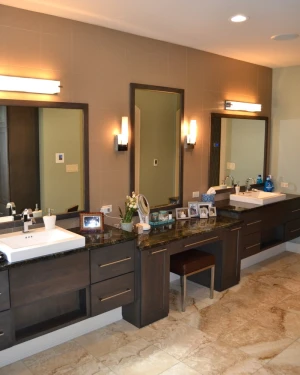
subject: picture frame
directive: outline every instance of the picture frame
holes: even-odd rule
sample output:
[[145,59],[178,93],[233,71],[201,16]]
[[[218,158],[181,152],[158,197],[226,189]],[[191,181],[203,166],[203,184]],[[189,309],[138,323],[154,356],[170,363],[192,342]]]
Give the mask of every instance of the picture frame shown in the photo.
[[209,217],[215,217],[217,216],[216,207],[211,206],[209,209]]
[[190,213],[190,211],[188,207],[183,207],[181,208],[176,208],[176,220],[184,220],[189,219],[191,218]]
[[199,215],[200,219],[207,219],[209,215],[209,211],[208,210],[207,205],[199,205]]
[[188,207],[190,212],[190,216],[191,218],[193,217],[197,217],[199,216],[198,205],[199,202],[195,201],[190,201],[192,202],[188,202]]
[[84,213],[80,213],[80,231],[83,232],[102,232],[104,229],[104,216],[102,212],[82,212]]

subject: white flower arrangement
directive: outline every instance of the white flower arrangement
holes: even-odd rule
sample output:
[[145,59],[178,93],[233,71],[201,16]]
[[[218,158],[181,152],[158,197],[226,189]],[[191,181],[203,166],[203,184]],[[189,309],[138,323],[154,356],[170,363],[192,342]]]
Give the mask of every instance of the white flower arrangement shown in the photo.
[[132,191],[132,196],[126,196],[125,207],[124,215],[120,207],[119,208],[121,222],[126,223],[131,223],[132,221],[133,214],[137,211],[137,196],[134,191],[133,193]]

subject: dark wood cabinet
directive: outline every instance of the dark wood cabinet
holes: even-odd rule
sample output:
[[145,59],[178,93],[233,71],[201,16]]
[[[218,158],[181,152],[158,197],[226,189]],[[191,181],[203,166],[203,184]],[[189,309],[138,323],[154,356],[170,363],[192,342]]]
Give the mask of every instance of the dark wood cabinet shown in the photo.
[[12,315],[10,310],[6,310],[8,311],[1,312],[0,315],[0,350],[2,350],[8,348],[14,344],[14,335],[13,322]]
[[4,271],[0,272],[0,312],[6,310],[8,310],[10,307],[10,303],[9,286],[8,275],[8,271]]

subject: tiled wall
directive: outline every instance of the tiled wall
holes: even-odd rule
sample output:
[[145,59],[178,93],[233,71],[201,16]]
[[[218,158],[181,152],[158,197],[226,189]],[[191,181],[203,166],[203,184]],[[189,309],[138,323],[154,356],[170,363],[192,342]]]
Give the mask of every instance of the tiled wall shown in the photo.
[[118,205],[123,205],[124,199],[129,190],[129,152],[115,153],[113,146],[113,134],[119,131],[121,116],[129,115],[129,82],[175,87],[185,89],[185,120],[197,119],[198,125],[197,145],[193,151],[184,153],[184,201],[191,199],[193,191],[207,191],[208,175],[210,120],[210,112],[221,112],[224,99],[230,99],[263,103],[263,115],[270,116],[271,103],[272,73],[271,69],[176,45],[69,20],[8,7],[0,5],[0,74],[60,79],[63,86],[61,94],[53,97],[11,93],[7,94],[0,93],[0,97],[31,100],[44,100],[82,102],[89,104],[90,194],[91,210],[97,209],[104,204],[113,204],[115,215]]

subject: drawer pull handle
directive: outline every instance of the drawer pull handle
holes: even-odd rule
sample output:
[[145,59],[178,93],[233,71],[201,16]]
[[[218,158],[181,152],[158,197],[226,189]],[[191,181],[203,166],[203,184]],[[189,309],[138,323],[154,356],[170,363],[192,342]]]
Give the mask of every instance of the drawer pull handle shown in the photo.
[[263,221],[261,220],[257,220],[259,221],[252,222],[247,224],[247,226],[248,226],[260,223]]
[[2,330],[0,333],[0,337],[3,336],[4,336],[4,332]]
[[292,213],[300,211],[300,207],[299,209],[292,210]]
[[99,265],[99,269],[100,268],[108,266],[119,263],[130,260],[131,258],[132,257],[129,257],[116,261],[109,263]]
[[296,228],[298,229],[291,230],[290,233],[294,233],[295,232],[300,231],[300,228]]
[[235,231],[242,229],[241,227],[238,227],[230,230],[232,231],[230,232]]
[[167,248],[166,248],[164,249],[163,249],[151,252],[151,255],[163,252],[167,251]]
[[186,248],[192,246],[199,245],[199,244],[207,242],[212,240],[220,238],[217,236],[214,237],[210,238],[200,241],[194,243],[188,244],[184,246]]
[[108,297],[104,298],[99,298],[100,303],[101,302],[114,298],[127,293],[131,291],[131,289],[128,289],[124,291]]
[[260,245],[260,243],[256,243],[256,244],[246,247],[246,251],[247,250]]

